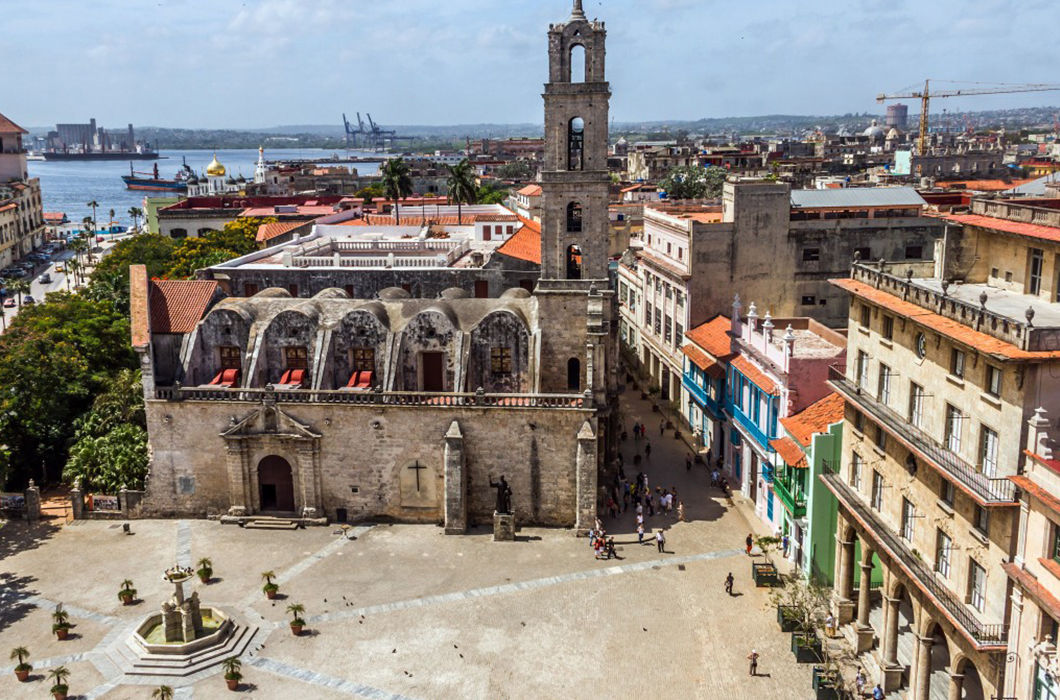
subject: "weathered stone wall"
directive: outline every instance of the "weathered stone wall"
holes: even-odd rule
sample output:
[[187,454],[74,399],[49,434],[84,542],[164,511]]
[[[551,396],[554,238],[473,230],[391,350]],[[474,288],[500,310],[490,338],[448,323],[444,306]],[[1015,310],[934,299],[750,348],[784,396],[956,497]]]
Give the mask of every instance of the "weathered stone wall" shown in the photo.
[[[326,516],[334,520],[337,508],[345,508],[350,519],[390,518],[411,522],[442,522],[445,497],[444,438],[455,420],[462,433],[468,473],[468,513],[472,524],[491,521],[496,495],[487,483],[504,473],[514,492],[513,503],[519,523],[569,527],[575,525],[577,437],[587,420],[596,431],[592,410],[332,405],[280,405],[280,409],[318,433],[321,505]],[[142,507],[145,516],[204,516],[225,513],[232,503],[226,467],[226,440],[219,435],[260,408],[258,404],[191,401],[175,402],[147,401],[147,415],[152,451],[147,491]],[[299,460],[297,441],[286,436],[282,418],[274,434],[253,435],[248,439],[247,460],[252,471],[265,456],[277,453],[295,467]],[[298,478],[294,479],[296,508],[301,506]],[[420,490],[416,489],[416,471],[420,477]],[[409,469],[418,464],[425,469]]]
[[317,319],[313,311],[295,309],[280,312],[274,317],[265,331],[260,348],[256,353],[251,371],[258,386],[279,381],[287,368],[285,353],[288,348],[305,348],[307,352],[307,365],[306,382],[313,372],[317,335]]
[[366,308],[350,312],[344,317],[336,328],[331,331],[331,347],[334,351],[324,357],[325,373],[321,387],[338,389],[344,387],[350,379],[354,370],[353,361],[353,349],[372,349],[374,353],[373,385],[381,381],[384,376],[388,330],[384,324],[387,318],[383,309]]
[[458,343],[459,335],[453,318],[446,312],[450,310],[446,304],[436,309],[426,310],[419,313],[407,324],[401,333],[400,342],[399,368],[396,375],[394,389],[400,391],[422,391],[423,381],[420,358],[422,353],[444,352],[444,384],[443,391],[455,391],[458,384],[458,372],[461,362]]
[[[251,326],[254,320],[247,314],[231,308],[219,308],[212,310],[199,325],[192,337],[194,350],[191,354],[192,359],[186,371],[178,370],[177,377],[184,385],[195,386],[209,383],[220,370],[220,357],[217,348],[221,346],[239,347],[244,373],[250,362],[249,350]],[[156,380],[158,384],[164,386],[169,384],[160,369],[156,367]],[[155,334],[152,338],[152,344],[159,337]]]
[[[526,321],[517,317],[513,311],[497,311],[484,318],[471,333],[466,386],[470,392],[481,388],[488,393],[530,393],[532,385],[531,373],[533,364],[530,352],[530,336]],[[510,350],[510,372],[493,372],[491,352],[496,348]]]

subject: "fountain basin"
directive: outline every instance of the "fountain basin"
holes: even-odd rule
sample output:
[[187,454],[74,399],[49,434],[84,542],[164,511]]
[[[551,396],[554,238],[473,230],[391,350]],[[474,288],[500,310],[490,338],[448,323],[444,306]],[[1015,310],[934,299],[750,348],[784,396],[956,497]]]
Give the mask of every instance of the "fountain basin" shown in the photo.
[[147,616],[133,632],[133,642],[149,654],[176,655],[186,655],[207,648],[223,644],[234,628],[234,623],[224,611],[216,607],[202,606],[200,612],[203,622],[203,636],[186,643],[180,642],[165,642],[163,633],[163,614],[157,613]]

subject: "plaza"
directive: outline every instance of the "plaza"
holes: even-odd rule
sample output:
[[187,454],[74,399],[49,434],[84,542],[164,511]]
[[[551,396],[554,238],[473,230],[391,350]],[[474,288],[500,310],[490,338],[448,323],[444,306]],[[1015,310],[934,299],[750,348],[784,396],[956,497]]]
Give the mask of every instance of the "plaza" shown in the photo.
[[[653,453],[642,466],[653,484],[676,489],[686,508],[686,523],[669,514],[645,518],[647,527],[666,530],[666,553],[659,553],[653,540],[637,545],[633,510],[603,523],[617,544],[620,560],[595,560],[586,540],[565,529],[521,528],[515,542],[494,542],[487,527],[453,538],[434,525],[367,524],[286,531],[250,530],[206,520],[134,520],[127,536],[117,521],[78,521],[61,527],[50,520],[34,526],[12,521],[0,529],[1,645],[28,647],[34,669],[29,683],[19,685],[8,667],[0,670],[0,698],[44,695],[47,669],[63,663],[71,672],[71,695],[86,698],[145,698],[162,682],[175,687],[178,698],[229,697],[219,665],[185,678],[162,678],[122,675],[119,648],[140,619],[155,611],[171,590],[161,573],[175,563],[193,566],[202,556],[212,559],[215,581],[191,586],[205,601],[231,611],[239,623],[260,629],[243,656],[241,692],[254,697],[372,698],[643,697],[654,695],[706,698],[754,697],[799,698],[811,696],[809,666],[795,664],[787,635],[779,632],[767,590],[754,588],[743,543],[747,533],[766,534],[748,524],[749,504],[733,504],[712,488],[704,466],[685,469],[686,446],[669,432],[660,438],[658,417],[645,401],[623,399],[623,420],[645,422]],[[50,632],[50,612],[61,602],[74,624],[69,640],[59,642]],[[303,603],[308,629],[298,638],[287,629],[286,605]],[[262,594],[260,572],[275,571],[281,598],[271,602]],[[123,607],[116,595],[121,580],[133,580],[140,603]],[[631,478],[633,455],[645,444],[630,437],[621,445]],[[748,676],[746,657],[754,647],[761,656],[758,678]],[[726,596],[722,583],[730,570],[736,578],[735,597]]]

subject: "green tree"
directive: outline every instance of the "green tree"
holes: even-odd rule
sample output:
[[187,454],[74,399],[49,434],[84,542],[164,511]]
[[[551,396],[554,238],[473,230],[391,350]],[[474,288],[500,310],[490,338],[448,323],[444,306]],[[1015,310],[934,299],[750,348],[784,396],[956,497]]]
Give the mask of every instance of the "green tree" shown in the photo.
[[109,221],[108,228],[115,223],[115,218],[116,212],[112,207],[109,212]]
[[133,224],[133,229],[138,230],[139,226],[139,221],[143,214],[143,210],[137,207],[132,207],[128,210],[128,214],[132,220]]
[[258,250],[256,235],[258,229],[263,224],[277,221],[274,217],[238,219],[225,225],[222,231],[212,231],[200,237],[183,239],[175,248],[164,277],[176,279],[194,277],[196,270],[215,265]]
[[496,175],[503,179],[509,180],[524,181],[529,179],[535,175],[535,168],[529,161],[523,160],[517,160],[505,164],[499,167],[496,171]]
[[148,277],[160,277],[170,268],[177,244],[171,237],[156,234],[145,234],[117,242],[95,268],[93,279],[98,275],[118,272],[127,278],[129,265],[142,264],[146,266]]
[[705,168],[701,168],[697,166],[681,166],[672,170],[669,174],[660,184],[670,199],[693,199],[716,198],[721,196],[723,187],[728,171],[723,168],[712,166]]
[[493,183],[488,183],[479,187],[477,198],[479,203],[484,204],[502,204],[508,197],[508,191],[504,189],[498,189]]
[[386,191],[380,184],[373,184],[360,189],[355,193],[355,197],[361,198],[364,202],[365,208],[371,205],[374,199],[386,197]]
[[400,200],[412,194],[413,189],[409,166],[401,157],[386,160],[381,169],[382,183],[387,198],[393,202],[394,210],[395,224],[400,223],[399,206]]
[[458,207],[458,225],[462,223],[462,207],[463,203],[474,204],[478,199],[478,191],[476,186],[474,172],[468,159],[465,158],[455,165],[445,165],[448,174],[447,179],[447,186],[450,202],[455,202]]
[[17,295],[17,303],[19,307],[21,307],[23,294],[28,294],[31,289],[31,283],[29,279],[23,278],[19,279],[13,279],[8,282],[7,285],[9,293]]

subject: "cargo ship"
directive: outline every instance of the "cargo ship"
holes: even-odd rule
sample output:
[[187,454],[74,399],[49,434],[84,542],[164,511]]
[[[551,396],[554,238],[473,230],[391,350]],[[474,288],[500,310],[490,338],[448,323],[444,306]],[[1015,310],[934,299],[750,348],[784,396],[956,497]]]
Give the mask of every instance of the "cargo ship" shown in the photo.
[[42,152],[44,160],[49,161],[99,161],[128,160],[156,160],[160,158],[159,153],[151,148],[137,151],[108,151],[56,150],[46,150]]
[[160,178],[158,163],[154,164],[153,171],[149,173],[135,171],[130,162],[130,174],[121,177],[128,190],[175,192],[187,192],[187,180],[192,176],[194,171],[184,161],[181,169],[172,180]]

